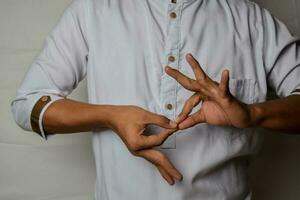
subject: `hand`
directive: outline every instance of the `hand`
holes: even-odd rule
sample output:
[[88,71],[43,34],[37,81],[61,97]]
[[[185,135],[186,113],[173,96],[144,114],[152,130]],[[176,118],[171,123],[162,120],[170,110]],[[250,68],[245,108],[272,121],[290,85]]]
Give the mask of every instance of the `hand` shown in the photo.
[[[182,175],[180,173],[173,165],[164,154],[158,151],[151,148],[162,144],[166,139],[178,129],[176,123],[171,121],[166,117],[149,112],[141,108],[134,106],[114,106],[112,109],[112,116],[109,117],[109,121],[108,126],[116,132],[120,137],[126,145],[129,150],[133,155],[142,157],[146,159],[152,163],[156,166],[163,177],[170,185],[174,185],[174,178],[180,181],[182,179]],[[144,133],[146,126],[151,124],[166,128],[158,134],[148,135]]]
[[[248,128],[251,124],[251,111],[250,106],[239,101],[234,97],[232,95],[229,90],[229,70],[223,70],[220,83],[212,80],[202,69],[198,62],[191,54],[187,54],[186,59],[195,74],[196,80],[191,79],[180,72],[167,66],[165,69],[166,73],[176,80],[185,88],[195,93],[186,101],[182,111],[177,117],[176,122],[179,123],[179,129],[185,129],[193,126],[199,123],[207,123],[212,125],[233,126],[239,128]],[[202,100],[202,105],[200,110],[190,115],[194,107],[198,105]]]

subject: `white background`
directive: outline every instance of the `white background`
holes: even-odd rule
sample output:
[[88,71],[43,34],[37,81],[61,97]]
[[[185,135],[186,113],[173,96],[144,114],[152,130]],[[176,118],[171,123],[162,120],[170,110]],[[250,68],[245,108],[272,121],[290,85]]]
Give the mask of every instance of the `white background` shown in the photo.
[[[0,160],[0,200],[84,200],[93,199],[95,175],[94,163],[89,133],[81,133],[69,135],[58,135],[44,142],[40,137],[33,133],[21,130],[13,120],[9,104],[13,97],[32,61],[39,51],[46,36],[56,23],[70,0],[0,0]],[[279,134],[268,134],[261,152],[253,166],[251,175],[254,189],[254,199],[261,200],[295,200],[300,199],[300,136],[286,136]],[[300,0],[259,0],[258,2],[271,10],[273,14],[286,23],[293,33],[300,36]],[[86,85],[84,80],[70,97],[80,101],[86,101]]]

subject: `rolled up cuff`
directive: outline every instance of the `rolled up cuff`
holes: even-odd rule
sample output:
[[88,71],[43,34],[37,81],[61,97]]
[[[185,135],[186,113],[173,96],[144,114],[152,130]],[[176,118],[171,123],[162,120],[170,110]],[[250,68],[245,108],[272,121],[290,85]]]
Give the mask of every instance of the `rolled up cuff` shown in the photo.
[[43,124],[43,116],[47,108],[55,101],[61,99],[63,99],[63,97],[54,95],[45,95],[41,97],[40,97],[38,101],[35,104],[32,110],[31,115],[31,126],[33,131],[37,133],[46,140],[50,137],[49,136],[56,134],[54,133],[49,133],[45,131]]
[[296,95],[294,94],[299,95],[300,95],[300,89],[298,89],[294,90],[292,93],[291,91],[291,95]]

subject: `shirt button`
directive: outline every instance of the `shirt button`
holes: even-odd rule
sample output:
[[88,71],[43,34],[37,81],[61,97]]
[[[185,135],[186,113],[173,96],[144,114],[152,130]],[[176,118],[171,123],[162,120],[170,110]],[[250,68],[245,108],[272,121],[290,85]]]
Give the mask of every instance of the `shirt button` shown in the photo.
[[47,96],[43,96],[41,100],[43,102],[44,102],[48,101],[49,97]]
[[174,62],[175,61],[175,57],[173,56],[169,56],[168,59],[170,62]]
[[176,18],[176,16],[177,16],[175,12],[171,12],[170,15],[171,18]]
[[172,104],[166,104],[166,109],[170,110],[174,107],[173,106]]

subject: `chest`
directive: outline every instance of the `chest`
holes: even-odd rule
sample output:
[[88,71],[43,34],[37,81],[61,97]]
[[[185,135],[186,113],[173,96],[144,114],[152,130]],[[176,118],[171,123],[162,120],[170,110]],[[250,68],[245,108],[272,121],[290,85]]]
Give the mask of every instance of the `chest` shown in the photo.
[[[154,91],[154,96],[164,91],[169,95],[171,91],[180,90],[176,93],[181,95],[181,89],[174,80],[166,76],[163,68],[167,65],[179,70],[188,76],[193,78],[193,73],[185,59],[185,53],[192,53],[197,59],[206,73],[216,80],[220,78],[221,71],[226,68],[231,71],[231,77],[242,81],[232,81],[239,83],[249,83],[245,80],[252,80],[254,85],[257,74],[262,73],[258,66],[260,62],[256,59],[258,53],[255,42],[259,39],[256,32],[252,30],[250,25],[246,23],[247,19],[241,21],[236,18],[234,13],[225,5],[213,4],[203,4],[203,1],[178,2],[176,3],[157,1],[110,0],[112,1],[100,1],[91,8],[90,16],[89,33],[91,46],[90,51],[91,65],[99,85],[110,88],[115,86],[106,83],[115,80],[122,83],[118,90],[128,91],[132,90],[149,92]],[[182,89],[183,99],[190,94]]]

